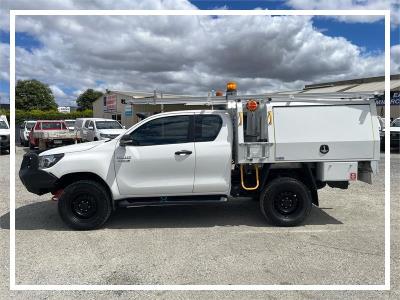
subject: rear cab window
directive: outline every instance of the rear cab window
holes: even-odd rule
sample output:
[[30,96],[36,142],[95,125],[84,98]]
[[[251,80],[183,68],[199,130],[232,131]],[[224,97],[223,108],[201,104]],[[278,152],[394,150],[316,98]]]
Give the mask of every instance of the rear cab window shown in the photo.
[[64,122],[41,122],[42,130],[57,130],[66,129],[66,126]]
[[195,128],[194,132],[195,142],[201,142],[214,141],[218,135],[221,129],[222,125],[222,118],[218,115],[209,114],[209,115],[206,114],[202,115],[195,115]]

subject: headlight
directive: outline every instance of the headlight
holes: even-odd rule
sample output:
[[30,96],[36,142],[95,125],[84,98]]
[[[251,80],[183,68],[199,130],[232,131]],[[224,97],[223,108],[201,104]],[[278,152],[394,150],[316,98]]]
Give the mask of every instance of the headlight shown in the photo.
[[49,155],[39,156],[39,168],[42,169],[49,168],[55,165],[64,155],[65,154],[55,154],[53,155]]

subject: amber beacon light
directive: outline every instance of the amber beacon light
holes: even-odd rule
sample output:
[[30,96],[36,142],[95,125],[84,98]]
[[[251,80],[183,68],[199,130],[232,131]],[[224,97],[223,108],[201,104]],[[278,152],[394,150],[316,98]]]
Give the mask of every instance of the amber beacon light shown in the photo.
[[227,91],[235,91],[237,90],[237,86],[236,82],[228,82],[226,86]]

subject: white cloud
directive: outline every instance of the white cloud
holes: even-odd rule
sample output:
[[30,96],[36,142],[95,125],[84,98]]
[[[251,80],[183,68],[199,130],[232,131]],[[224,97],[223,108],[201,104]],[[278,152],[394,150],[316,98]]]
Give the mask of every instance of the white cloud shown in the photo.
[[[65,97],[58,96],[58,101],[66,104],[87,88],[150,91],[157,89],[168,92],[205,95],[209,89],[223,89],[226,81],[237,80],[241,91],[252,93],[302,88],[306,83],[383,75],[384,66],[382,53],[368,54],[344,38],[330,37],[314,28],[310,17],[223,17],[213,18],[204,16],[178,17],[72,17],[62,16],[32,17],[17,17],[17,30],[27,32],[39,40],[43,46],[30,52],[18,47],[16,53],[17,78],[21,79],[35,78],[57,87],[60,91],[72,88],[76,90]],[[141,1],[89,1],[63,0],[55,2],[41,0],[35,1],[8,1],[8,7],[30,9],[84,9],[127,8],[176,9],[195,8],[186,1],[159,0]]]
[[[382,10],[391,9],[391,21],[393,26],[398,26],[400,22],[400,7],[399,0],[329,0],[287,0],[286,3],[289,7],[296,9],[302,9],[319,10],[323,9],[328,10]],[[370,23],[379,20],[383,19],[383,17],[377,16],[366,16],[335,16],[336,19],[347,22],[363,22]]]
[[9,49],[10,49],[9,45],[4,43],[0,43],[0,80],[9,80]]
[[391,73],[394,74],[400,74],[400,45],[396,45],[392,47],[391,48]]
[[58,86],[54,85],[51,85],[50,88],[52,90],[53,94],[56,98],[63,98],[67,96],[62,89],[61,90]]
[[343,38],[329,37],[315,30],[309,17],[222,17],[216,18],[196,16],[163,17],[25,17],[18,20],[18,30],[27,31],[39,38],[44,47],[30,52],[17,48],[17,75],[21,78],[34,77],[59,86],[74,86],[78,91],[90,87],[99,88],[149,90],[160,89],[170,92],[206,94],[209,89],[222,88],[227,80],[236,80],[243,91],[252,92],[297,88],[308,82],[372,76],[383,74],[383,54],[368,56],[359,48]]
[[43,10],[58,9],[64,10],[71,9],[147,9],[154,9],[158,10],[167,9],[196,9],[196,7],[186,0],[123,0],[60,0],[53,1],[45,0],[2,0],[2,8],[0,11],[0,28],[9,28],[9,10],[14,9],[22,9],[26,10],[39,9]]

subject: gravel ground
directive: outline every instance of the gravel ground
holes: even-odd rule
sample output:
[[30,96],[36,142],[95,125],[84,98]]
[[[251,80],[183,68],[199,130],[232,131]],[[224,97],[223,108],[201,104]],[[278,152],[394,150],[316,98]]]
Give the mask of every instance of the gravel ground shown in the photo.
[[[249,201],[240,201],[219,205],[122,209],[117,211],[103,229],[88,232],[70,231],[59,219],[55,202],[51,201],[49,195],[39,196],[28,193],[17,177],[16,182],[16,284],[357,284],[384,284],[384,210],[383,157],[382,153],[380,172],[372,185],[356,182],[347,190],[326,188],[320,191],[320,208],[315,208],[305,225],[293,228],[280,228],[268,226],[261,215],[257,203]],[[0,298],[71,299],[79,296],[84,299],[137,298],[154,298],[195,299],[292,298],[400,298],[399,257],[399,206],[400,154],[392,154],[392,200],[391,204],[392,234],[392,290],[388,292],[375,291],[367,292],[346,291],[342,292],[169,292],[165,291],[153,292],[108,291],[100,292],[58,291],[17,292],[8,290],[9,254],[9,155],[0,155],[0,230],[2,263]],[[19,169],[24,149],[17,148],[16,168]]]

